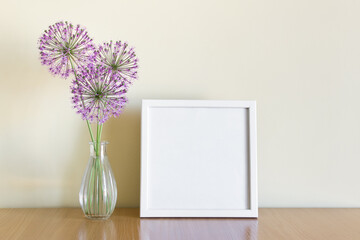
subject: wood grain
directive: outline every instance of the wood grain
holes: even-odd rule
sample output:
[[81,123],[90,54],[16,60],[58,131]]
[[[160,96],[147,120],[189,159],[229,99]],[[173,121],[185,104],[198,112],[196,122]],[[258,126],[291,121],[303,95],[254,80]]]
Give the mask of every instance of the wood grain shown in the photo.
[[81,240],[90,239],[116,239],[139,240],[202,239],[217,239],[221,240],[232,239],[240,239],[251,240],[256,239],[273,240],[285,239],[290,240],[304,239],[309,240],[360,239],[360,209],[259,209],[259,219],[222,219],[212,218],[208,219],[180,218],[171,218],[139,219],[139,209],[116,209],[111,218],[105,221],[95,220],[89,220],[84,217],[80,208],[60,208],[58,209],[0,209],[0,239],[77,239]]

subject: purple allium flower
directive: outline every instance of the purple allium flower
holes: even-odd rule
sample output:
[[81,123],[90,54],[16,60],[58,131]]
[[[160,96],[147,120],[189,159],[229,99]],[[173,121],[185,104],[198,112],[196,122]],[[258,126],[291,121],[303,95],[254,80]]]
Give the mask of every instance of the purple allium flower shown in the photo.
[[96,58],[98,62],[105,67],[110,70],[112,75],[117,75],[121,79],[126,82],[131,84],[135,80],[137,79],[138,60],[134,51],[134,48],[128,46],[128,43],[123,43],[120,41],[116,41],[114,45],[112,41],[109,43],[105,43],[98,47],[98,50],[95,51]]
[[40,58],[43,65],[48,65],[50,72],[55,75],[59,75],[64,78],[67,78],[73,71],[72,64],[76,67],[84,65],[94,61],[94,53],[95,47],[88,35],[87,31],[79,25],[74,26],[73,24],[66,22],[59,22],[49,26],[49,29],[40,37],[39,42]]
[[81,114],[83,119],[91,122],[95,121],[101,124],[105,122],[111,116],[115,117],[119,116],[127,101],[126,95],[127,89],[125,82],[117,75],[112,75],[108,69],[100,65],[89,65],[86,67],[81,67],[77,73],[78,79],[74,80],[71,89],[73,95],[72,100],[75,109],[77,109],[77,113]]

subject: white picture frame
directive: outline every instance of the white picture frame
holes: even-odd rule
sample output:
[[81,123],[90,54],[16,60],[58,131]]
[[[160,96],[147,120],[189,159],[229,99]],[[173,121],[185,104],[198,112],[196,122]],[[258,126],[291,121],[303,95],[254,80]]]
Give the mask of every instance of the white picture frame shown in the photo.
[[256,128],[256,101],[225,101],[203,100],[142,100],[141,142],[141,182],[140,217],[232,217],[254,218],[258,217],[257,182],[257,151]]

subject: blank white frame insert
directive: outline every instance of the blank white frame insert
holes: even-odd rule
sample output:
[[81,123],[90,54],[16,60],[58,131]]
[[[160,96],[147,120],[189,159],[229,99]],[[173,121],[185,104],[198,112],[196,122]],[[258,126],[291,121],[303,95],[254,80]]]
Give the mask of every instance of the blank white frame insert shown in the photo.
[[199,100],[143,100],[142,104],[141,169],[141,190],[140,217],[258,217],[257,190],[257,170],[256,163],[257,159],[256,132],[256,101],[221,101]]

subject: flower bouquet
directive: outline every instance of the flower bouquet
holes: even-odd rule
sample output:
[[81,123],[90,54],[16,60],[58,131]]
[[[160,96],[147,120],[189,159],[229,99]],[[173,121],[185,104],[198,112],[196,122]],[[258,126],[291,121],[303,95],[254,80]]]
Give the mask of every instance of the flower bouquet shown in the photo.
[[[119,117],[127,101],[126,95],[129,85],[137,78],[138,60],[133,48],[124,42],[118,41],[95,45],[84,27],[66,22],[58,22],[48,28],[39,39],[39,46],[41,63],[49,67],[49,71],[54,75],[66,78],[72,77],[71,90],[73,107],[86,123],[90,134],[90,159],[84,174],[79,194],[80,203],[86,217],[90,218],[107,219],[112,213],[115,207],[117,196],[116,182],[107,157],[106,148],[107,142],[100,140],[104,123],[111,117]],[[92,124],[96,125],[96,131],[94,135]]]

